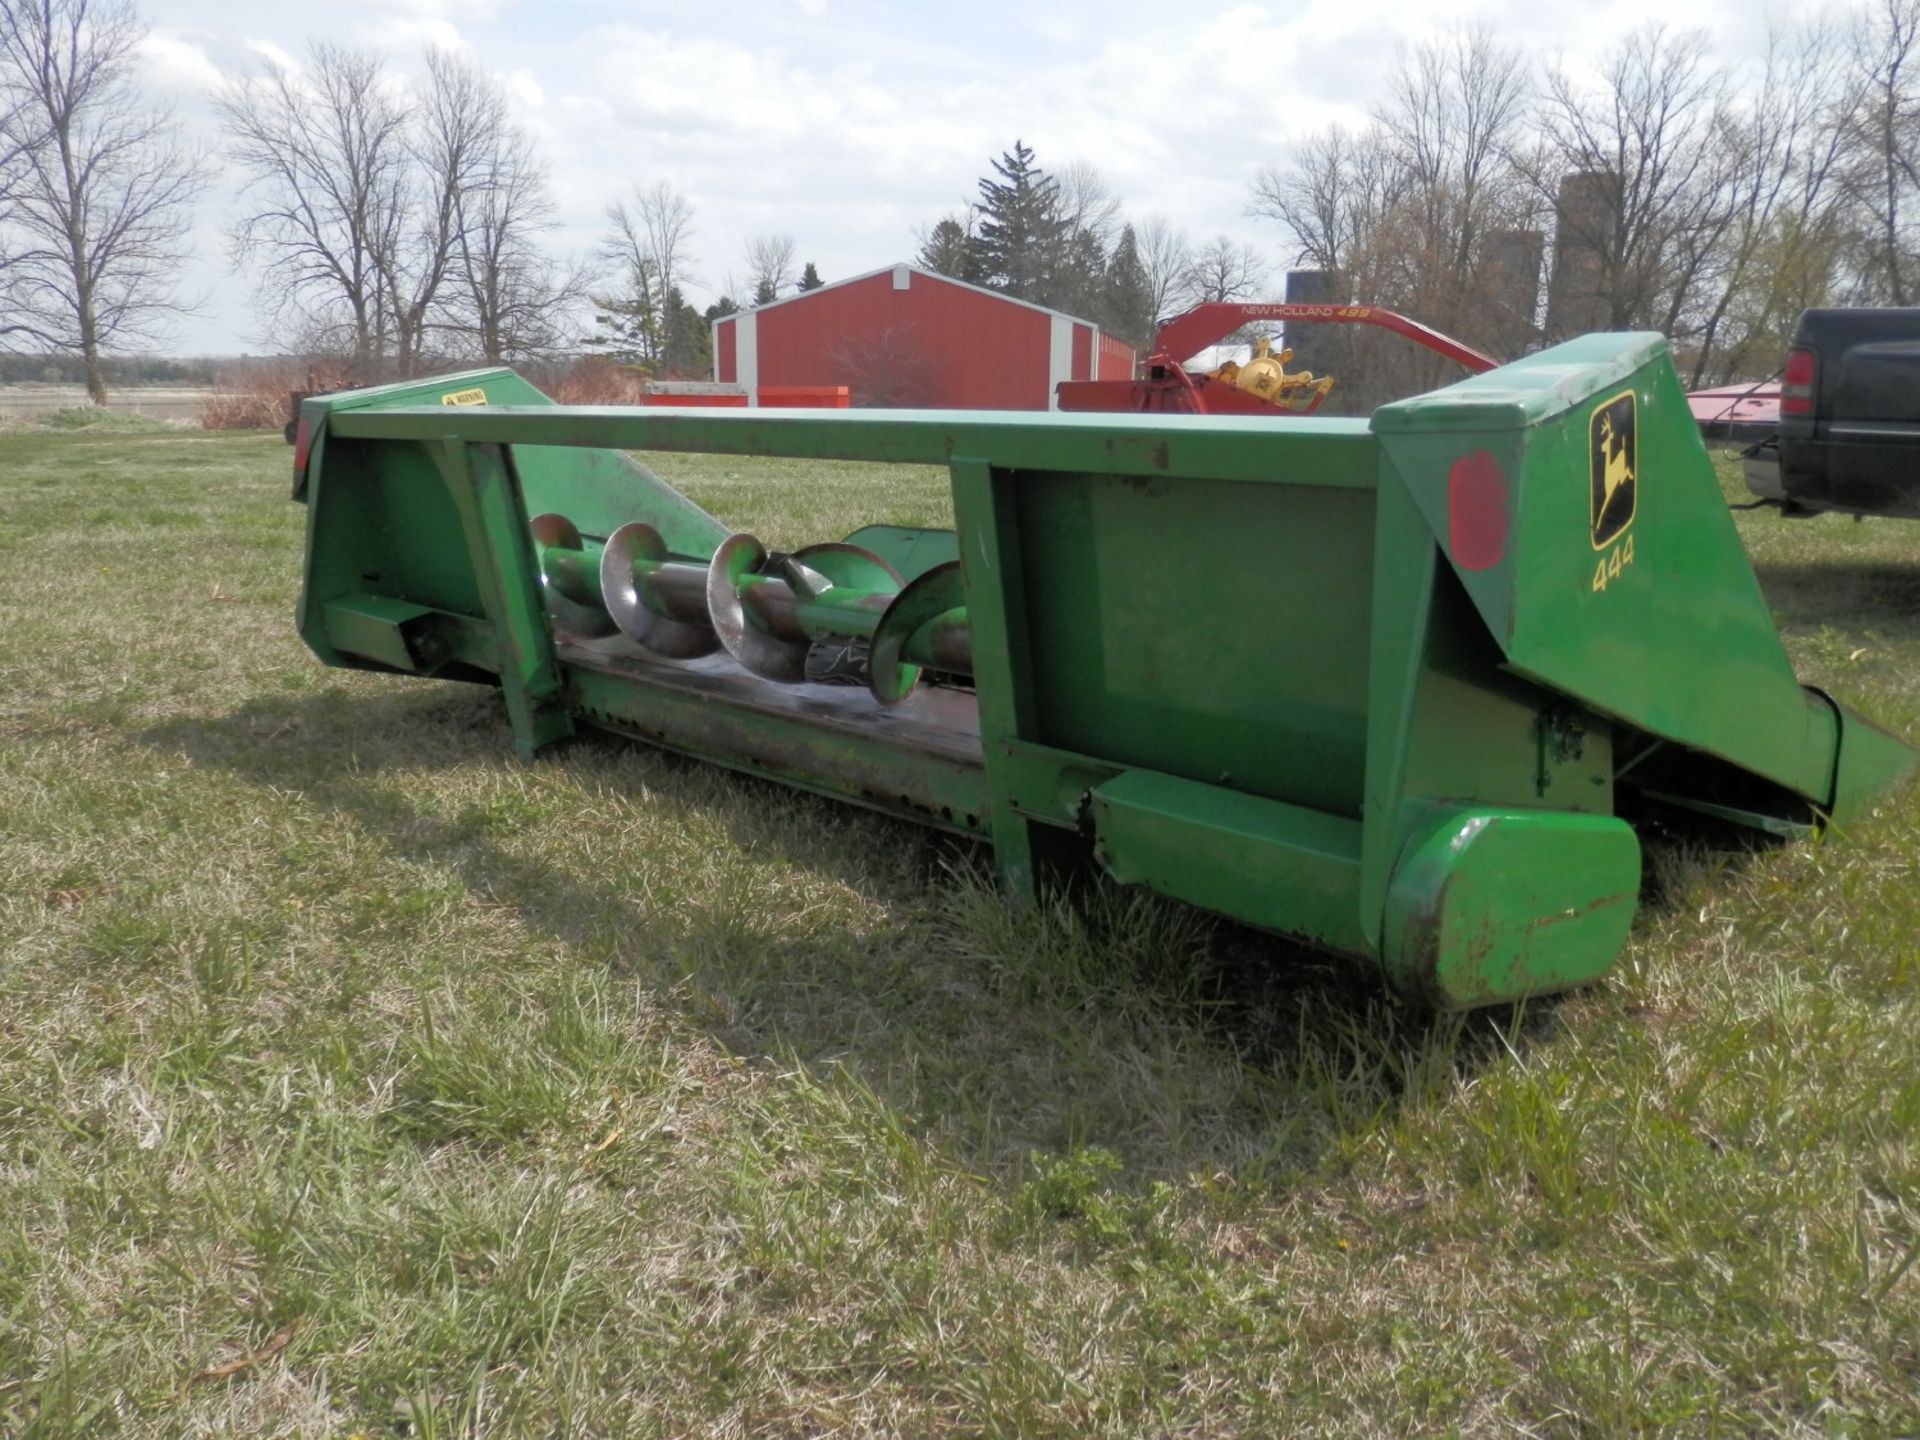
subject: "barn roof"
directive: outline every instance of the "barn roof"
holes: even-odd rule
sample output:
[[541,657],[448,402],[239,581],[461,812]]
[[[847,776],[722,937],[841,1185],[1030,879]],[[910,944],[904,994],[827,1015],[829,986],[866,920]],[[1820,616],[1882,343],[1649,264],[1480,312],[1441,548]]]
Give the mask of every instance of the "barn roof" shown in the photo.
[[717,324],[744,314],[757,314],[808,299],[825,291],[854,285],[903,270],[927,279],[979,294],[1004,303],[1067,319],[1073,323],[1099,329],[1097,322],[1043,306],[1001,292],[960,280],[911,264],[900,263],[883,267],[756,306],[743,307],[729,315],[716,317]]

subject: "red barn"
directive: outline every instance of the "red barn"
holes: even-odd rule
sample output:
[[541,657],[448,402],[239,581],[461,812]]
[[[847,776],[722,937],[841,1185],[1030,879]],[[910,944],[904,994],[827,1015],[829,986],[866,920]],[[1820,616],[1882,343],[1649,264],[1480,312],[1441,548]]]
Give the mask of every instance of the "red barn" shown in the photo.
[[903,263],[720,318],[712,325],[715,381],[741,385],[755,406],[762,387],[848,386],[855,406],[1039,410],[1055,408],[1055,386],[1063,380],[1132,378],[1134,350],[1086,321]]

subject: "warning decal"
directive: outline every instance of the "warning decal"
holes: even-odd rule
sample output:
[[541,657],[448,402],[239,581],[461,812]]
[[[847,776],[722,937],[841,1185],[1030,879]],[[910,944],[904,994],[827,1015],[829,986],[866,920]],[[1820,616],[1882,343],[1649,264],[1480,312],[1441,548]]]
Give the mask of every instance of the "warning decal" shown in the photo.
[[442,394],[440,403],[444,405],[483,405],[487,403],[486,392],[481,388],[470,389]]

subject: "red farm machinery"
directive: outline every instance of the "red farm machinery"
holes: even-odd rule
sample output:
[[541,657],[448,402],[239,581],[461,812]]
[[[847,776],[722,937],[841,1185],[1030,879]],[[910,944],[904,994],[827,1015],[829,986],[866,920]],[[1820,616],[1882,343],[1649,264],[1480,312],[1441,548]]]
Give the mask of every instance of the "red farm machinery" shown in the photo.
[[1331,324],[1371,326],[1393,333],[1458,364],[1470,375],[1492,370],[1500,362],[1474,348],[1396,312],[1377,306],[1319,304],[1208,302],[1161,324],[1138,379],[1071,381],[1058,386],[1059,409],[1079,412],[1244,415],[1312,415],[1332,391],[1336,377],[1284,369],[1294,352],[1288,348],[1275,355],[1267,338],[1256,340],[1253,355],[1246,361],[1228,361],[1206,372],[1186,370],[1185,361],[1251,326],[1276,323],[1289,326]]

